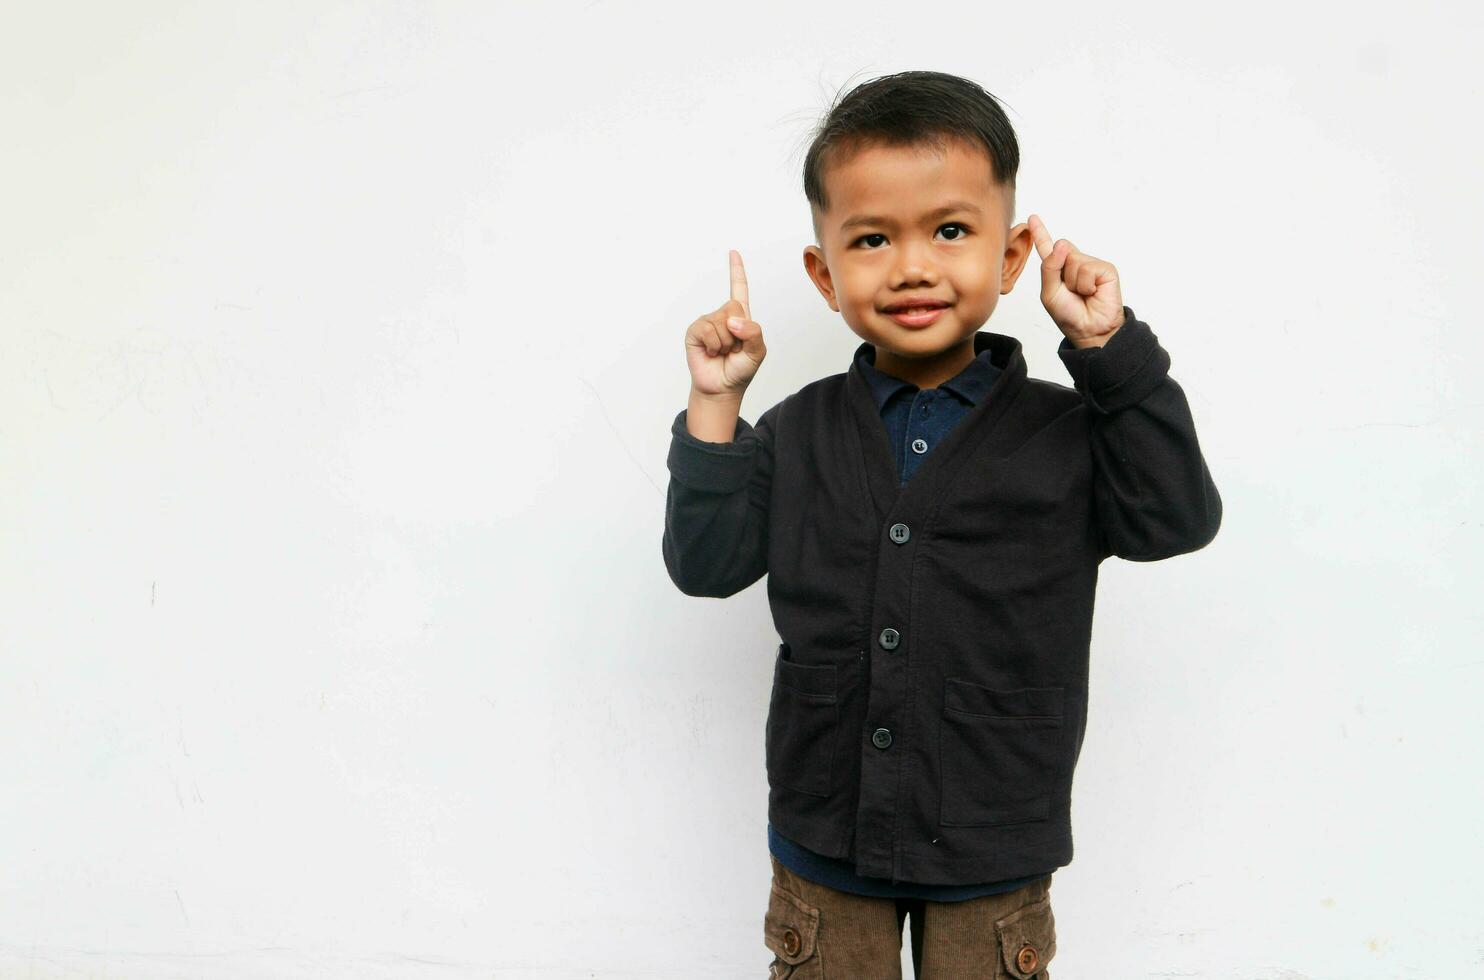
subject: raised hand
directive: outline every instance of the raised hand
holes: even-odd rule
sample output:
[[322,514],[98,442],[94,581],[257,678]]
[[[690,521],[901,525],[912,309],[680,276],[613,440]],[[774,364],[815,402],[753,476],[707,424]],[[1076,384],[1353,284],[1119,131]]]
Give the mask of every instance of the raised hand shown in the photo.
[[709,396],[734,396],[740,398],[760,366],[766,354],[761,327],[750,318],[747,281],[740,254],[734,250],[729,252],[731,292],[730,299],[715,310],[703,315],[691,324],[685,333],[685,348],[694,391]]
[[1077,347],[1101,346],[1124,323],[1123,304],[1116,268],[1110,263],[1081,252],[1069,241],[1064,238],[1053,242],[1048,230],[1038,215],[1030,214],[1028,224],[1041,261],[1042,283],[1040,297],[1044,307],[1062,332]]

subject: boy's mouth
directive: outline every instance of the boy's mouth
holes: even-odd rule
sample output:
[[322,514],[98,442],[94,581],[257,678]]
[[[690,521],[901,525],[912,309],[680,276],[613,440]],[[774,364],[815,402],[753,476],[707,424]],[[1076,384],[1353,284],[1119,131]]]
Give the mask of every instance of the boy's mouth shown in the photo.
[[928,325],[936,321],[949,306],[945,303],[937,303],[933,305],[911,304],[894,304],[882,310],[885,314],[900,325],[911,327],[919,327]]

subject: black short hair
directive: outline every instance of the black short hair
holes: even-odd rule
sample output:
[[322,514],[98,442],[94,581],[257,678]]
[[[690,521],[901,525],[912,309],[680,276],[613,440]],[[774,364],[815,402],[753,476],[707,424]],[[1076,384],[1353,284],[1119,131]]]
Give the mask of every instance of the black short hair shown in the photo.
[[951,139],[983,148],[992,164],[992,176],[1003,188],[1012,215],[1019,154],[1017,137],[997,98],[969,79],[937,71],[912,70],[883,76],[864,82],[837,99],[815,129],[803,166],[804,193],[811,206],[817,241],[819,237],[818,215],[829,207],[823,176],[830,165],[873,143],[890,146],[931,145],[941,151]]

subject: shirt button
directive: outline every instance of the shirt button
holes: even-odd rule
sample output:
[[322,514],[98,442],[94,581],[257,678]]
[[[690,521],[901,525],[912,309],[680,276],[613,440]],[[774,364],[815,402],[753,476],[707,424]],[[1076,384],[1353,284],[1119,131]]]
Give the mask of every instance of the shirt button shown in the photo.
[[888,729],[882,728],[878,728],[873,732],[872,739],[874,745],[880,749],[885,749],[891,744],[892,738],[891,734]]
[[799,950],[801,941],[797,932],[790,927],[783,932],[783,944],[785,955],[792,957],[797,954]]
[[903,523],[896,523],[891,526],[889,533],[891,540],[898,544],[904,544],[910,537],[910,532],[908,526]]
[[926,452],[928,448],[928,445],[925,440],[918,438],[911,443],[911,447],[915,453],[922,454]]
[[1038,963],[1038,955],[1036,949],[1028,943],[1020,949],[1017,955],[1017,965],[1021,972],[1028,974],[1034,972]]
[[890,650],[897,648],[900,636],[899,632],[893,628],[887,627],[882,630],[879,636],[879,644],[883,649]]

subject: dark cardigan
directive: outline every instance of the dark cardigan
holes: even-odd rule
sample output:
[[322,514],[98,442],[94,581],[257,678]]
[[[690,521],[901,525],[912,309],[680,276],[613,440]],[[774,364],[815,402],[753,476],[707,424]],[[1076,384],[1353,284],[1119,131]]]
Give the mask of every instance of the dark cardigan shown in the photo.
[[1085,729],[1091,624],[1098,567],[1109,556],[1149,562],[1197,550],[1215,538],[1222,504],[1201,452],[1184,392],[1168,374],[1170,359],[1151,329],[1125,307],[1125,322],[1103,347],[1079,349],[1063,338],[1058,351],[1075,387],[1028,377],[1019,340],[984,330],[973,335],[976,355],[988,351],[999,377],[905,479],[859,356],[871,345],[861,344],[848,371],[812,382],[762,413],[755,427],[739,417],[732,443],[710,443],[689,436],[682,410],[672,424],[663,558],[673,582],[687,595],[729,597],[767,574],[770,609],[779,636],[765,737],[769,825],[811,853],[851,864],[856,876],[930,885],[979,885],[1047,874],[1071,861],[1070,788]]

